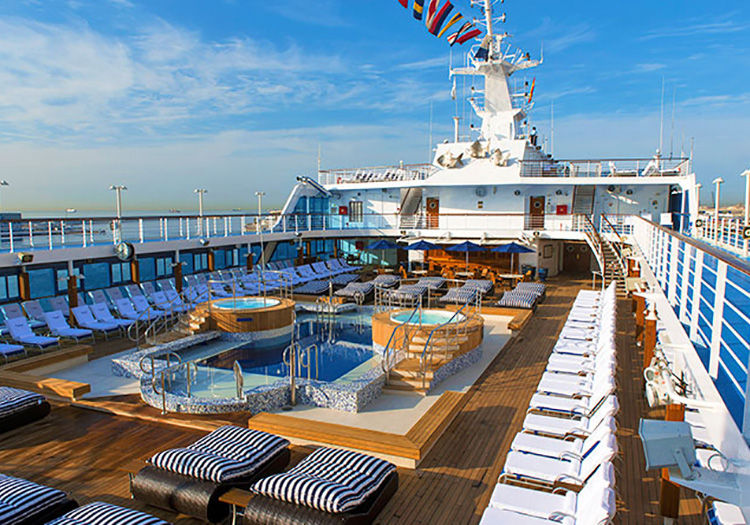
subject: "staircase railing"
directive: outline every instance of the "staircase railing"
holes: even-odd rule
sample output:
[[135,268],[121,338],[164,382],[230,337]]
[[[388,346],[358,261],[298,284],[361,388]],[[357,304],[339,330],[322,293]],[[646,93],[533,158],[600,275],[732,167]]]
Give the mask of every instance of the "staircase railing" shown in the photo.
[[[404,347],[410,344],[411,337],[411,332],[421,326],[422,312],[422,304],[420,300],[407,319],[396,326],[393,330],[383,351],[381,366],[385,374],[385,380],[388,385],[390,376],[390,371],[396,363],[395,360],[398,350],[403,351]],[[418,316],[419,323],[411,323],[415,316]],[[399,337],[399,332],[402,332]]]
[[601,237],[590,217],[587,215],[581,215],[583,222],[583,230],[589,245],[593,250],[601,271],[602,279],[602,286],[606,286],[606,261],[604,255]]
[[[430,332],[425,343],[420,359],[420,365],[419,372],[422,379],[422,388],[426,388],[426,378],[428,367],[432,365],[433,361],[435,340],[435,335],[445,332],[446,337],[440,340],[445,343],[445,357],[447,358],[448,347],[456,342],[468,329],[469,321],[478,315],[478,310],[481,309],[481,291],[478,290],[474,297],[470,298],[458,309],[454,313],[447,321],[434,327]],[[461,315],[465,319],[460,319]]]
[[618,265],[621,271],[621,275],[625,276],[626,272],[625,255],[624,257],[623,249],[625,242],[620,234],[614,226],[604,214],[601,215],[602,230],[608,229],[615,233],[618,240],[618,244],[613,244],[606,235],[601,237],[610,248],[616,257]]
[[[152,344],[156,336],[166,330],[169,326],[169,322],[173,320],[173,311],[171,310],[169,316],[165,315],[154,315],[165,311],[159,309],[154,305],[150,305],[147,309],[143,310],[138,316],[135,321],[128,329],[128,338],[136,344],[136,349],[140,349],[141,340],[149,344]],[[147,324],[146,329],[142,331],[142,324]]]

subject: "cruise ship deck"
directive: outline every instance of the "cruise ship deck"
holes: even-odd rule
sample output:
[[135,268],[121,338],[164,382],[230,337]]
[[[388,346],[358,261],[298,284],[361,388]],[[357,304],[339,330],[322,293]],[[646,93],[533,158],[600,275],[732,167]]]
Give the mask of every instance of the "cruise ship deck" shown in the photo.
[[[576,280],[560,276],[549,281],[546,301],[540,304],[528,322],[505,347],[467,393],[461,409],[416,470],[399,469],[400,488],[378,518],[378,523],[478,523],[503,466],[512,439],[520,429],[527,407],[577,292],[590,287],[590,280]],[[98,500],[142,510],[178,524],[203,523],[197,520],[168,513],[129,499],[127,467],[132,463],[165,448],[183,446],[226,421],[246,425],[244,417],[236,414],[218,417],[160,415],[156,409],[144,408],[127,417],[103,413],[101,403],[98,410],[55,402],[51,415],[40,421],[0,435],[0,461],[4,473],[68,491],[81,503]],[[635,345],[635,325],[629,299],[620,299],[617,332],[619,363],[617,383],[621,407],[617,433],[621,454],[616,462],[618,497],[616,523],[661,523],[659,512],[659,478],[657,472],[645,472],[642,446],[637,431],[639,418],[648,415],[642,392],[642,354]],[[700,501],[683,489],[679,523],[702,523]],[[311,451],[307,447],[292,447],[292,465]]]

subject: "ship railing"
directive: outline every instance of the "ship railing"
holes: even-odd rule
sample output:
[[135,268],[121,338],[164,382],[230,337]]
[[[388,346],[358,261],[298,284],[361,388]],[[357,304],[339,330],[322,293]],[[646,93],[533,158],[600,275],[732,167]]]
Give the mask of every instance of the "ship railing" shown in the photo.
[[413,165],[383,166],[346,169],[322,170],[318,172],[318,182],[321,184],[355,184],[381,182],[396,182],[420,180],[425,180],[438,170],[430,164],[415,164]]
[[704,213],[699,215],[693,224],[690,233],[692,237],[724,249],[734,254],[747,258],[750,254],[750,224],[745,223],[744,218],[712,213]]
[[[603,214],[600,218],[600,237],[602,240],[616,256],[616,261],[620,270],[620,274],[624,277],[626,273],[626,265],[625,260],[627,253],[625,240],[620,234],[613,224],[609,220],[607,216]],[[611,242],[609,233],[613,234],[617,242]]]
[[590,217],[586,215],[582,215],[584,229],[583,229],[586,239],[594,254],[601,272],[602,290],[603,290],[606,284],[606,260],[603,248],[603,242],[599,233]]
[[155,394],[161,397],[162,405],[161,411],[162,415],[167,414],[167,397],[168,391],[172,389],[172,386],[176,376],[184,377],[186,381],[186,394],[188,398],[192,397],[192,384],[196,381],[198,373],[198,368],[195,361],[184,361],[180,360],[177,364],[167,366],[152,376],[151,385]]
[[682,157],[677,158],[669,157],[654,157],[650,158],[573,159],[521,160],[521,177],[603,177],[607,178],[630,177],[664,177],[685,176],[689,174],[690,168],[690,159]]
[[153,343],[155,337],[164,330],[157,327],[168,327],[167,322],[174,322],[174,310],[170,309],[168,312],[158,308],[152,304],[140,313],[133,324],[128,327],[128,338],[136,344],[136,349],[140,349],[142,342],[149,344]]

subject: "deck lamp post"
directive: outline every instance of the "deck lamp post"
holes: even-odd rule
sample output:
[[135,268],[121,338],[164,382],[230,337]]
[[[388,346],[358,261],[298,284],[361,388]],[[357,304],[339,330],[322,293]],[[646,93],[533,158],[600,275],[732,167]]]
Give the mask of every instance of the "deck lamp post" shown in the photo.
[[116,215],[119,220],[122,216],[122,191],[127,189],[127,187],[123,185],[116,185],[112,184],[109,189],[116,192]]
[[719,221],[720,195],[720,185],[725,182],[722,177],[718,177],[712,181],[716,185],[715,200],[715,209],[714,213],[715,229],[715,240],[718,242],[721,236],[721,233]]
[[261,273],[264,274],[265,259],[264,252],[263,236],[261,224],[262,202],[262,197],[265,196],[265,192],[255,192],[255,194],[258,198],[257,226],[257,230],[260,237],[261,257],[260,256],[261,268]]
[[[9,183],[5,180],[0,180],[0,188],[4,187],[5,186],[9,186]],[[1,200],[0,203],[0,212],[2,209],[1,204]]]
[[206,189],[195,189],[194,192],[198,195],[199,213],[199,217],[203,217],[204,213],[203,202],[203,195],[208,192],[207,191]]

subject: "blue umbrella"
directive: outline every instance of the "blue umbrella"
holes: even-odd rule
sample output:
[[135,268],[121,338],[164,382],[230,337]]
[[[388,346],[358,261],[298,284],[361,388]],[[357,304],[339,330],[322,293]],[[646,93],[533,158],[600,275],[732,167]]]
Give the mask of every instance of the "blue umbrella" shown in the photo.
[[403,248],[409,250],[419,250],[423,251],[430,250],[438,250],[443,249],[437,245],[423,240],[419,240],[421,241],[415,242]]
[[514,254],[519,253],[531,253],[535,251],[527,247],[514,242],[509,243],[501,245],[493,249],[492,251],[500,253],[507,253],[511,254],[511,273],[513,270]]
[[449,251],[462,252],[466,252],[466,266],[468,272],[469,260],[469,253],[474,252],[485,251],[485,247],[481,246],[470,241],[465,241],[457,245],[452,246],[447,249]]
[[384,262],[385,256],[385,250],[392,249],[396,249],[400,248],[400,246],[391,241],[381,239],[365,247],[369,250],[382,250],[381,259],[381,264],[385,263]]
[[[419,250],[423,251],[432,250],[438,250],[443,249],[438,245],[422,240],[421,240],[404,247],[405,250]],[[411,270],[411,261],[409,261],[410,265],[410,272]],[[423,262],[423,269],[424,267],[424,260]]]

